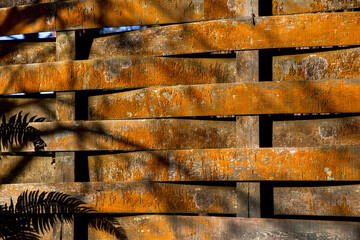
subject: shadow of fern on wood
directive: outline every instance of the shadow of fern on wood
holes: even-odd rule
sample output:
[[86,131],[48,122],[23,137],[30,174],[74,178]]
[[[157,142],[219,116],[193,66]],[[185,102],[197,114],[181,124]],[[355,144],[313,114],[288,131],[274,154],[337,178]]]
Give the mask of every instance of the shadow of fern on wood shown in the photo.
[[37,129],[29,125],[29,123],[34,122],[44,122],[45,118],[42,117],[36,118],[38,115],[32,116],[28,121],[29,113],[22,116],[22,111],[18,112],[20,113],[14,115],[10,117],[8,123],[4,114],[2,120],[0,127],[0,151],[6,148],[7,149],[14,146],[23,146],[31,142],[33,143],[35,152],[44,151],[46,144],[40,136],[40,131]]
[[[59,192],[41,192],[37,191],[23,192],[18,198],[15,205],[11,198],[9,205],[0,205],[0,239],[15,239],[34,240],[41,239],[41,235],[52,229],[52,228],[56,222],[73,222],[75,214],[87,214],[96,213],[96,211],[86,206],[84,206],[86,203],[80,200]],[[99,218],[90,217],[89,223],[89,227],[112,234],[118,239],[125,240],[127,239],[126,232],[113,217]]]

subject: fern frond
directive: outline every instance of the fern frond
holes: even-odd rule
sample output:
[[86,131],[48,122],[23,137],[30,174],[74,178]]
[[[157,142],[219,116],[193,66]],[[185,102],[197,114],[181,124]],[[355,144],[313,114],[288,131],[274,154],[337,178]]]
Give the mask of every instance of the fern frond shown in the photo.
[[126,232],[119,224],[117,220],[111,217],[108,217],[104,218],[90,218],[89,221],[89,227],[112,234],[113,235],[117,237],[115,238],[122,240],[126,240],[128,239],[126,233]]

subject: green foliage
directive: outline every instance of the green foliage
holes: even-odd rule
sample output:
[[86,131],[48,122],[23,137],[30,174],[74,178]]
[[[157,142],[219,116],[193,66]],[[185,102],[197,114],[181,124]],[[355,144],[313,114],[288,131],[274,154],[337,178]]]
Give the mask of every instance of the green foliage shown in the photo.
[[[95,213],[96,212],[88,207],[84,206],[85,202],[59,192],[54,192],[25,191],[18,197],[16,205],[14,204],[11,198],[10,205],[0,205],[0,239],[24,239],[35,240],[40,239],[39,235],[52,229],[52,228],[56,222],[73,222],[75,214]],[[118,226],[118,222],[112,218],[91,218],[89,222],[89,226],[96,229],[107,232],[114,235],[119,239],[127,239],[124,229]]]

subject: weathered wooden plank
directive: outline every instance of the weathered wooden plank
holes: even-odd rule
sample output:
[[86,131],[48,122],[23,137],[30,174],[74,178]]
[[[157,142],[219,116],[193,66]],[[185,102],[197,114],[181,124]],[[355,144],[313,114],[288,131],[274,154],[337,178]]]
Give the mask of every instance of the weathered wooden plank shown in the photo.
[[316,0],[272,0],[273,7],[272,5],[273,10],[272,11],[273,15],[292,14],[302,13],[315,12],[333,11],[351,9],[360,7],[360,0],[338,0],[328,1],[324,0],[320,1]]
[[67,183],[45,184],[8,184],[0,186],[0,204],[9,203],[10,198],[15,198],[22,192],[28,190],[53,191],[57,191],[65,193],[82,200],[89,204],[86,205],[102,213],[196,213],[202,211],[210,213],[235,213],[237,208],[236,195],[234,187],[216,187],[162,183],[153,183],[149,182],[145,183],[134,182],[130,183]]
[[300,15],[255,17],[255,26],[251,17],[240,20],[233,20],[211,21],[156,27],[105,37],[94,39],[91,49],[89,58],[114,58],[126,56],[153,55],[172,55],[227,50],[239,50],[273,48],[286,48],[308,46],[358,45],[360,44],[360,12],[347,12],[342,13],[302,14]]
[[106,95],[89,97],[89,119],[111,119],[134,118],[171,117],[194,116],[229,115],[274,114],[299,113],[328,113],[335,112],[339,113],[354,112],[360,112],[360,106],[358,99],[360,92],[360,78],[352,79],[338,79],[332,80],[302,81],[269,82],[249,83],[213,84],[192,86],[155,87]]
[[305,80],[335,79],[358,77],[360,76],[360,48],[350,48],[350,49],[322,52],[285,56],[277,56],[273,57],[273,80],[276,81]]
[[346,145],[358,145],[360,140],[360,134],[359,130],[360,126],[360,117],[349,117],[345,118],[324,119],[314,120],[281,121],[273,122],[273,146],[278,147],[300,147],[323,146]]
[[55,110],[56,104],[54,99],[48,98],[33,99],[27,98],[0,98],[0,110],[1,118],[4,114],[7,120],[12,116],[22,111],[22,116],[28,113],[30,117],[37,115],[37,117],[46,117],[45,121],[50,121],[55,119]]
[[[175,216],[146,216],[141,216],[117,218],[121,226],[125,229],[128,239],[150,239],[154,240],[171,239],[185,239],[194,240],[217,239],[221,240],[226,239],[243,239],[245,240],[254,239],[337,239],[356,240],[360,238],[360,224],[356,222],[324,221],[295,220],[281,219],[254,219],[222,217]],[[116,239],[104,232],[89,229],[89,239],[94,240],[98,239],[105,240]]]
[[70,30],[88,28],[96,28],[118,26],[147,25],[177,23],[239,17],[243,15],[242,9],[239,5],[243,4],[240,0],[229,2],[225,0],[212,1],[212,0],[197,1],[185,0],[169,0],[165,1],[153,0],[134,0],[130,1],[122,0],[108,0],[104,1],[92,0],[83,1],[81,0],[75,0],[71,1],[59,1],[51,3],[41,2],[46,4],[39,4],[27,6],[19,6],[15,8],[6,8],[0,9],[0,24],[3,26],[0,31],[0,35],[8,35],[22,33],[28,33],[46,31]]
[[360,185],[345,185],[343,186],[315,187],[300,187],[274,188],[274,215],[306,215],[329,216],[337,216],[360,217]]
[[[31,42],[9,41],[0,41],[0,66],[8,65],[13,64],[27,64],[32,63],[51,62],[55,62],[55,57],[56,47],[54,42]],[[15,69],[13,73],[15,76],[17,73]],[[7,81],[10,79],[14,79],[14,77],[10,77]],[[3,68],[0,72],[3,73]],[[8,77],[13,75],[9,74]],[[2,78],[0,82],[3,82]]]
[[0,94],[7,94],[21,92],[60,91],[85,90],[123,88],[134,88],[159,85],[199,84],[235,82],[235,76],[236,72],[234,59],[200,59],[178,58],[125,58],[123,59],[93,60],[77,61],[66,61],[55,63],[33,64],[0,67],[0,82],[9,83],[0,87]]
[[[164,149],[221,148],[234,147],[236,143],[235,136],[235,122],[225,121],[205,121],[195,120],[173,119],[153,120],[111,121],[71,121],[40,123],[33,123],[29,125],[37,129],[41,132],[41,137],[47,145],[44,151],[83,151],[106,150],[139,150]],[[12,151],[34,151],[33,146],[30,144],[20,149],[12,149]],[[11,151],[11,149],[6,149],[3,151]]]
[[36,156],[2,156],[0,162],[0,184],[11,183],[29,183],[42,182],[46,183],[55,182],[55,176],[58,169],[58,163],[53,161],[52,157],[46,156],[42,157]]
[[91,181],[156,181],[266,181],[270,180],[281,181],[325,181],[329,180],[348,181],[358,181],[360,177],[359,157],[360,147],[346,147],[328,148],[253,148],[246,149],[240,148],[224,149],[184,150],[137,152],[103,155],[89,156],[89,175]]
[[46,3],[58,1],[56,0],[2,0],[0,3],[0,8],[4,8],[20,6],[25,5],[30,5],[42,3]]

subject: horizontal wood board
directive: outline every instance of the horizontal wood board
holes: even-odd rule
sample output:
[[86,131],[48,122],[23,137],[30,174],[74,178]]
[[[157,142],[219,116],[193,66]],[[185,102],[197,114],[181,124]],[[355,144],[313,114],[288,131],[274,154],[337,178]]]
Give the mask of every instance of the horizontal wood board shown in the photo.
[[290,14],[294,14],[312,12],[338,11],[339,10],[351,10],[355,8],[360,8],[360,0],[335,0],[329,1],[307,0],[272,0],[272,14],[275,15]]
[[239,1],[230,3],[226,0],[219,0],[215,1],[207,0],[202,1],[180,0],[165,0],[167,1],[151,0],[146,1],[140,0],[134,0],[130,1],[122,0],[105,0],[101,1],[93,0],[74,0],[70,1],[60,1],[49,3],[43,1],[39,4],[24,6],[19,6],[15,8],[4,8],[0,9],[0,25],[4,26],[0,29],[0,35],[9,35],[22,33],[82,29],[121,26],[144,25],[177,23],[239,17],[245,15],[244,2]]
[[0,110],[1,124],[4,114],[7,122],[8,122],[10,117],[16,114],[18,114],[21,110],[23,118],[25,114],[29,114],[27,120],[34,116],[45,118],[45,121],[51,121],[55,119],[56,104],[55,99],[51,98],[17,98],[13,96],[12,98],[0,98]]
[[[117,219],[121,226],[125,229],[128,239],[151,239],[155,240],[170,239],[187,239],[191,240],[206,239],[216,239],[220,240],[227,239],[242,239],[244,240],[253,239],[336,239],[357,240],[360,236],[360,223],[352,222],[326,221],[293,220],[242,218],[218,217],[188,216],[157,216],[143,215],[145,216],[126,217]],[[109,234],[91,229],[89,229],[89,239],[94,240],[112,240],[116,239]]]
[[[54,62],[55,60],[56,45],[55,42],[36,42],[14,41],[0,41],[0,66],[10,65],[15,64],[26,64],[46,62]],[[13,73],[15,76],[16,74],[14,71]]]
[[360,217],[360,185],[346,185],[342,186],[318,187],[288,187],[274,188],[274,215],[296,215],[337,216]]
[[328,147],[324,148],[253,148],[245,149],[239,148],[223,149],[186,150],[135,152],[103,155],[89,156],[88,161],[90,181],[103,181],[107,182],[118,181],[267,181],[271,180],[280,181],[327,181],[331,180],[344,181],[350,180],[355,181],[360,180],[359,147]]
[[89,97],[89,119],[155,118],[165,117],[202,116],[225,115],[279,114],[296,113],[337,113],[360,112],[360,105],[358,101],[360,90],[360,78],[352,79],[343,79],[308,81],[265,82],[197,85],[165,87],[155,87],[106,95]]
[[[45,151],[90,151],[113,150],[135,150],[168,149],[217,148],[223,148],[234,147],[236,144],[235,122],[227,121],[211,121],[176,119],[151,119],[149,120],[117,121],[69,121],[42,123],[33,123],[29,125],[35,128],[41,132],[41,137],[46,144]],[[34,148],[31,144],[26,145],[21,148],[15,145],[12,149],[4,149],[3,151],[12,151],[33,152]]]
[[127,56],[166,55],[172,55],[196,53],[215,51],[280,48],[345,45],[360,45],[360,12],[347,12],[343,13],[327,13],[275,16],[255,17],[255,26],[251,17],[240,20],[226,20],[210,21],[155,27],[98,38],[94,39],[90,53],[89,58],[115,58]]
[[39,182],[48,183],[57,181],[55,176],[59,169],[59,164],[55,161],[53,161],[53,158],[49,156],[1,156],[0,163],[0,184],[11,183],[34,183]]
[[18,65],[0,67],[0,81],[4,83],[0,88],[0,94],[6,94],[27,92],[62,91],[91,90],[101,90],[120,88],[134,88],[161,85],[200,84],[235,82],[236,72],[235,59],[226,59],[222,58],[210,59],[168,58],[156,58],[129,58],[117,59],[73,61],[64,61],[53,63]]
[[330,79],[335,79],[359,77],[360,75],[360,48],[352,48],[348,49],[322,52],[317,52],[305,54],[282,56],[277,56],[273,57],[273,81],[309,80]]
[[[312,120],[281,121],[273,121],[273,136],[272,143],[274,147],[300,147],[323,146],[350,145],[359,145],[360,137],[360,117],[349,117],[345,118],[335,118]],[[356,103],[360,105],[357,99]]]
[[90,207],[101,213],[197,213],[201,212],[231,214],[236,213],[238,207],[236,197],[235,187],[215,187],[192,185],[184,185],[176,184],[147,182],[143,183],[139,182],[125,183],[71,183],[40,184],[8,184],[0,185],[0,204],[10,203],[10,197],[14,200],[24,191],[55,191],[65,193],[84,201]]

